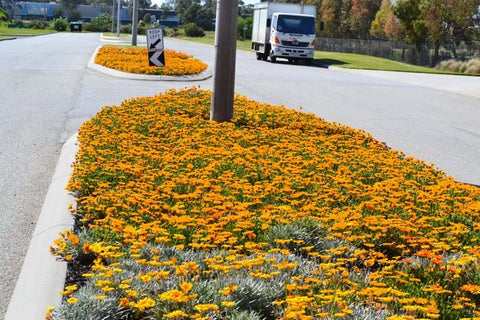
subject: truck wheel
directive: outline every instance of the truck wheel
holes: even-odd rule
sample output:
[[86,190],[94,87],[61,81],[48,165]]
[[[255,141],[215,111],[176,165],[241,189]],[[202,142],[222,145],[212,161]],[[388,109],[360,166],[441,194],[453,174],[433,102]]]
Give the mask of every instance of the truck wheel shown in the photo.
[[262,53],[258,53],[257,51],[256,56],[257,60],[262,60],[263,58],[263,54]]
[[305,59],[305,65],[309,66],[312,64],[312,60],[314,59]]
[[276,57],[274,56],[270,56],[270,62],[272,63],[276,63]]

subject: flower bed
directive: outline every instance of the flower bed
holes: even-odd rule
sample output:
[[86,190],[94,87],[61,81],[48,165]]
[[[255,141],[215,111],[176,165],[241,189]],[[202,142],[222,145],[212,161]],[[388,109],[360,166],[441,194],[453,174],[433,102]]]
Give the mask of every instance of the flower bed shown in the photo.
[[124,48],[112,46],[102,46],[99,50],[95,58],[95,63],[102,65],[106,67],[125,72],[138,74],[157,75],[187,75],[200,73],[207,68],[206,64],[188,54],[166,49],[164,50],[165,58],[165,66],[161,67],[149,66],[147,48]]
[[79,134],[80,148],[69,188],[77,194],[76,230],[64,232],[52,250],[76,268],[89,267],[77,282],[66,287],[64,304],[49,314],[52,319],[83,319],[86,313],[97,319],[412,319],[456,319],[480,316],[480,275],[478,271],[480,252],[480,189],[454,181],[429,165],[390,149],[365,132],[326,122],[313,115],[259,103],[240,96],[235,98],[235,116],[231,123],[209,122],[210,92],[193,88],[188,90],[170,91],[153,97],[133,98],[116,107],[108,106],[82,126]]

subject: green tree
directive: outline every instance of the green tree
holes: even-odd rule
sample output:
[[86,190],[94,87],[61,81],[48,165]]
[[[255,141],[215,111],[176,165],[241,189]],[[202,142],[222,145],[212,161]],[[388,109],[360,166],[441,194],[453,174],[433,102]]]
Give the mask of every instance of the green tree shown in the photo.
[[203,5],[197,14],[196,23],[199,27],[200,27],[205,30],[214,30],[215,10],[213,7]]
[[175,3],[174,10],[177,14],[184,24],[186,23],[184,15],[187,10],[193,4],[200,4],[200,0],[175,0]]
[[422,46],[427,42],[427,30],[424,18],[424,0],[400,0],[395,3],[392,9],[395,15],[399,20],[400,25],[404,33],[406,41],[415,45],[418,52],[422,52]]
[[169,13],[173,10],[173,5],[172,7],[170,3],[164,2],[161,7],[162,13],[162,17],[165,21],[168,17]]
[[202,7],[199,3],[195,2],[192,2],[182,15],[182,21],[184,24],[193,23],[191,22],[195,23],[197,19],[198,13]]
[[384,38],[386,37],[385,28],[385,24],[386,26],[388,16],[392,13],[390,0],[384,0],[381,5],[380,10],[376,13],[375,18],[372,23],[370,29],[370,34],[378,38]]

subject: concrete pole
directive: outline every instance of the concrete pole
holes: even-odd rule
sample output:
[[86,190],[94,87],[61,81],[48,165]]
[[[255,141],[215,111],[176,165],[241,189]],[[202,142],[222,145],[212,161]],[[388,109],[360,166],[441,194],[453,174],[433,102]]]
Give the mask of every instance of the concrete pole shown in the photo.
[[238,0],[217,0],[216,24],[215,31],[215,49],[216,47],[213,90],[212,95],[210,119],[219,122],[230,121],[233,116],[233,106],[235,77],[236,43],[238,7]]
[[117,37],[120,37],[120,12],[121,0],[118,0],[117,5],[117,22],[116,31]]
[[112,34],[114,32],[114,28],[115,14],[115,0],[112,0],[112,23],[111,30]]
[[138,14],[139,0],[133,0],[133,5],[132,24],[132,46],[137,46],[137,42],[138,24]]

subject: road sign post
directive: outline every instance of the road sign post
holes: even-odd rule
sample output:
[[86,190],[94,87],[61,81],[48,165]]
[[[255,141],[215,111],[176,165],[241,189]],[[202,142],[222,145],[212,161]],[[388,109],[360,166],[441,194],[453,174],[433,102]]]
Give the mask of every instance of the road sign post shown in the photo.
[[153,28],[151,29],[147,29],[147,39],[148,57],[150,66],[165,66],[164,50],[163,37],[163,30],[160,28]]

